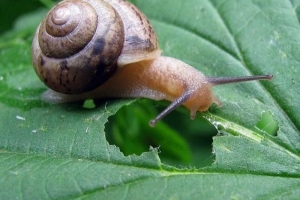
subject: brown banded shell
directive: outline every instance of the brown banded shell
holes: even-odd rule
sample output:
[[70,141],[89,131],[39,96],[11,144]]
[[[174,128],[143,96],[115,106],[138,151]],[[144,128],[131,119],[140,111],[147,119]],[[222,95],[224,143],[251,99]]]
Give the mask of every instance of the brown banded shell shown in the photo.
[[47,15],[40,25],[36,33],[32,46],[32,57],[34,68],[40,79],[50,88],[61,93],[74,94],[78,94],[92,90],[104,83],[115,71],[119,65],[122,66],[132,62],[136,62],[147,59],[152,59],[160,55],[160,50],[158,50],[157,39],[152,27],[149,22],[141,12],[135,7],[127,2],[120,0],[65,0],[55,6]]
[[118,13],[121,17],[125,28],[124,29],[125,34],[123,50],[118,60],[118,64],[122,66],[123,65],[140,61],[153,59],[159,56],[162,53],[159,49],[157,37],[155,32],[152,26],[146,16],[133,5],[123,0],[105,0],[108,2],[116,9]]

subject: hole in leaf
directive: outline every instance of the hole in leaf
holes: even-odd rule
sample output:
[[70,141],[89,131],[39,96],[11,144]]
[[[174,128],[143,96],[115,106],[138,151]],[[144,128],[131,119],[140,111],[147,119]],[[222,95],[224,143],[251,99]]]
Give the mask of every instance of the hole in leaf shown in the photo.
[[278,123],[273,117],[271,113],[272,112],[264,112],[262,115],[261,119],[256,125],[256,127],[260,130],[274,136],[278,135],[277,134],[278,129],[279,131]]
[[298,6],[295,10],[297,17],[299,23],[300,21],[300,6]]
[[[190,120],[188,111],[183,107],[168,115],[153,128],[149,126],[149,120],[156,116],[159,112],[165,108],[166,104],[163,102],[156,102],[144,99],[121,109],[113,116],[109,118],[105,130],[107,139],[110,144],[118,146],[122,152],[126,155],[136,154],[139,155],[144,152],[148,152],[150,147],[159,147],[160,154],[159,155],[163,163],[178,166],[191,166],[202,167],[211,165],[213,163],[214,159],[212,152],[212,137],[217,134],[217,130],[205,119],[197,115],[196,120]],[[163,106],[156,106],[160,104]]]
[[96,107],[96,106],[93,99],[88,99],[83,102],[83,106],[81,107],[88,109],[92,109]]

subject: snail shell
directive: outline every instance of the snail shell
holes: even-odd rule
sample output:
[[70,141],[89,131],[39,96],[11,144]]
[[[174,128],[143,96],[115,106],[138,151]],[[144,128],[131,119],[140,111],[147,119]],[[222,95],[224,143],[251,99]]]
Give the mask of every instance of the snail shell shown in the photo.
[[143,60],[153,59],[159,56],[161,52],[158,47],[157,38],[151,25],[145,16],[134,6],[122,0],[67,0],[59,3],[49,12],[38,28],[33,41],[32,48],[32,57],[34,68],[39,77],[47,86],[56,91],[68,94],[76,94],[86,92],[94,89],[109,79],[118,67]]

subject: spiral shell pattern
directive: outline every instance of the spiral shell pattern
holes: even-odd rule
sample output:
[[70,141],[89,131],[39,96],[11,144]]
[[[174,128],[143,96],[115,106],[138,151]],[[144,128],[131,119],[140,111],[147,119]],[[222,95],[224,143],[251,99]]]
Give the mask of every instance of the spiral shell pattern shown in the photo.
[[42,52],[49,57],[59,58],[63,58],[74,55],[76,53],[82,50],[90,41],[95,33],[97,28],[98,21],[96,12],[91,5],[85,2],[77,2],[73,3],[67,2],[63,2],[53,9],[48,15],[45,19],[40,28],[39,35],[39,42]]
[[38,29],[32,45],[32,59],[35,70],[39,77],[47,86],[56,91],[69,94],[81,93],[92,90],[106,81],[117,68],[117,60],[122,50],[124,41],[124,33],[123,24],[117,12],[107,2],[96,0],[90,1],[72,0],[68,0],[60,3],[49,12]]
[[64,0],[51,9],[42,22],[36,32],[32,45],[32,59],[35,71],[41,80],[50,88],[60,93],[73,94],[80,94],[94,89],[109,79],[119,66],[125,65],[129,63],[152,59],[160,55],[160,51],[155,52],[158,48],[157,39],[152,27],[147,19],[137,8],[125,1],[121,0]]

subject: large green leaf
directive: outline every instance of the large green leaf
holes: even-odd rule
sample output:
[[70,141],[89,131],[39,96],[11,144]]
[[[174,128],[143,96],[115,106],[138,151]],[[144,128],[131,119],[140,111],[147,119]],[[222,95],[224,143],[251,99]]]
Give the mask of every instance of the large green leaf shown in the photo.
[[[219,134],[213,138],[213,153],[216,161],[210,166],[204,168],[192,167],[181,168],[171,164],[165,164],[160,157],[167,150],[178,159],[188,160],[184,155],[194,150],[195,144],[182,139],[181,135],[186,134],[194,129],[189,126],[175,130],[162,122],[154,129],[147,128],[148,117],[153,117],[153,111],[149,111],[148,115],[139,116],[142,111],[133,111],[138,114],[129,115],[133,125],[116,119],[115,124],[125,123],[127,130],[119,129],[119,133],[139,130],[150,133],[156,138],[156,146],[162,145],[162,149],[150,148],[139,155],[124,156],[118,147],[107,142],[105,130],[105,125],[120,108],[132,104],[135,100],[109,100],[96,103],[94,108],[78,103],[72,104],[50,105],[40,100],[40,96],[46,89],[33,72],[30,59],[30,45],[35,28],[46,12],[42,10],[23,17],[15,23],[15,27],[0,38],[0,167],[0,194],[3,199],[75,198],[148,199],[199,199],[232,198],[236,199],[253,198],[298,198],[300,194],[300,135],[300,93],[299,62],[300,54],[299,1],[273,0],[242,0],[191,0],[187,1],[157,0],[136,0],[132,2],[145,13],[153,24],[159,37],[160,46],[166,55],[178,58],[200,70],[208,76],[233,76],[271,73],[276,77],[270,82],[252,82],[222,86],[213,89],[223,103],[222,107],[213,106],[207,113],[199,114],[196,120],[206,118],[218,129]],[[264,113],[270,113],[278,123],[279,129],[276,135],[269,134],[258,124]],[[184,110],[185,116],[188,119],[188,112]],[[126,144],[131,142],[123,138]],[[178,118],[177,124],[183,122]],[[149,135],[143,139],[148,140]]]

